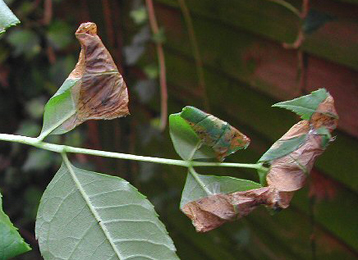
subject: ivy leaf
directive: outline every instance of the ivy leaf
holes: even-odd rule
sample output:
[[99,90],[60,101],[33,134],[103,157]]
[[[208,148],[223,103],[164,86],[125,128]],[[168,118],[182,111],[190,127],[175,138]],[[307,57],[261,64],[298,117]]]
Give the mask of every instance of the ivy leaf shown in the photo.
[[4,212],[2,208],[2,196],[0,192],[0,260],[5,260],[16,256],[22,254],[31,250],[30,246],[25,242],[18,232],[16,227],[14,227],[8,216]]
[[152,204],[128,182],[118,177],[110,176],[80,169],[73,166],[65,156],[63,164],[45,191],[40,203],[36,224],[36,236],[39,241],[40,250],[45,260],[53,260],[57,259],[70,260],[127,259],[151,259],[156,260],[169,259],[179,259],[175,253],[175,247],[166,230],[164,225],[160,222]]
[[104,46],[97,34],[97,26],[93,23],[89,22],[81,24],[76,32],[76,36],[81,45],[81,51],[78,63],[61,87],[48,102],[45,107],[43,128],[39,137],[41,140],[50,134],[61,134],[66,133],[85,121],[91,119],[112,119],[128,115],[128,98],[127,87],[114,62],[108,51]]
[[259,160],[259,162],[270,161],[280,158],[296,150],[302,145],[303,145],[307,137],[306,133],[289,139],[281,140],[281,139],[276,142],[269,150],[265,152]]
[[187,106],[179,113],[170,115],[169,119],[170,129],[170,133],[174,147],[177,152],[184,160],[199,159],[207,159],[216,158],[221,161],[227,156],[235,152],[240,149],[245,149],[249,145],[250,139],[226,122],[221,120],[194,107]]
[[189,172],[187,176],[181,199],[180,206],[181,210],[188,203],[211,195],[224,193],[223,194],[231,193],[239,191],[244,191],[252,189],[261,188],[262,186],[258,183],[249,180],[241,179],[236,178],[228,176],[202,175],[196,173],[194,176]]
[[327,98],[329,94],[325,89],[322,88],[312,92],[311,94],[307,95],[291,100],[277,103],[272,106],[273,107],[278,107],[287,109],[292,111],[301,116],[301,118],[305,120],[309,120],[313,114],[314,113],[315,113],[319,105]]
[[6,29],[12,26],[14,26],[20,23],[20,21],[13,13],[8,7],[3,0],[0,0],[0,35],[6,31]]

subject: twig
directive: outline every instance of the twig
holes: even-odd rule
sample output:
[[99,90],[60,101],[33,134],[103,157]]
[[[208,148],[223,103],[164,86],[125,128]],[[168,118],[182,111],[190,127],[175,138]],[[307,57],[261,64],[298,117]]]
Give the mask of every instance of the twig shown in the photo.
[[[168,100],[167,88],[166,73],[165,58],[162,43],[160,42],[155,42],[156,46],[158,58],[160,69],[160,77],[161,99],[161,107],[160,128],[162,132],[166,128],[168,111],[167,110],[167,98]],[[151,29],[153,34],[156,35],[159,33],[159,29],[156,18],[154,10],[154,8],[152,0],[146,0],[146,4],[148,12],[149,20]]]
[[207,112],[210,112],[209,100],[208,99],[205,81],[204,74],[203,63],[201,57],[195,32],[194,30],[190,12],[185,2],[185,0],[178,0],[180,7],[184,17],[185,23],[186,23],[189,35],[190,42],[193,50],[193,54],[195,59],[199,85],[202,96],[203,96],[204,106]]

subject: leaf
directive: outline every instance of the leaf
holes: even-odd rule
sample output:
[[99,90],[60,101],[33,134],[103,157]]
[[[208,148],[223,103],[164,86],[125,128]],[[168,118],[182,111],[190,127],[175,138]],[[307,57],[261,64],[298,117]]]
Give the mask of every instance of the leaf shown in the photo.
[[20,23],[19,19],[17,18],[4,2],[3,0],[0,0],[0,34],[4,33],[8,27],[14,26]]
[[[181,210],[187,203],[215,194],[219,194],[224,193],[224,194],[231,193],[239,191],[244,191],[258,188],[262,187],[260,184],[249,180],[241,179],[236,178],[228,176],[202,175],[196,173],[195,179],[189,171],[187,176],[181,199],[180,206]],[[200,185],[201,183],[204,187]],[[200,182],[199,184],[198,179]]]
[[318,107],[320,103],[324,101],[328,96],[329,94],[326,90],[321,88],[315,91],[308,95],[296,98],[296,99],[291,100],[277,103],[272,106],[273,107],[279,107],[287,109],[292,111],[301,116],[301,118],[305,120],[309,120]]
[[[229,215],[233,214],[237,214],[233,208],[224,203],[218,206],[223,201],[217,198],[224,198],[226,193],[228,194],[240,191],[244,191],[261,188],[261,185],[252,181],[234,178],[227,176],[202,175],[198,174],[191,168],[188,173],[184,189],[182,195],[180,206],[181,210],[193,221],[193,224],[198,232],[205,232],[214,229],[229,220],[225,216],[228,210],[230,211]],[[205,209],[201,208],[202,202],[208,202],[207,206],[216,212],[212,214]]]
[[305,141],[308,135],[304,134],[299,136],[291,138],[292,139],[278,140],[275,144],[275,146],[273,146],[267,151],[263,155],[259,160],[259,162],[270,161],[280,158],[298,149]]
[[133,20],[135,24],[140,25],[146,23],[147,19],[148,21],[148,16],[146,8],[144,6],[140,6],[140,7],[130,12],[130,16]]
[[25,242],[18,232],[16,227],[14,227],[9,218],[4,212],[2,208],[2,196],[0,192],[0,260],[5,260],[16,256],[22,254],[31,250],[30,246]]
[[175,253],[175,248],[164,226],[160,221],[151,203],[131,185],[126,181],[120,178],[75,168],[65,156],[63,164],[45,191],[40,203],[36,224],[36,236],[39,241],[40,250],[45,260],[52,260],[56,259],[69,260],[128,259],[155,259],[159,260],[166,259],[179,259]]
[[170,133],[174,147],[178,154],[185,160],[198,159],[203,159],[216,158],[221,161],[227,156],[235,152],[240,149],[245,149],[249,145],[250,139],[226,122],[221,120],[194,107],[186,106],[180,113],[171,115],[169,119],[170,127]]
[[50,134],[62,134],[71,130],[85,121],[91,119],[112,119],[128,115],[128,98],[127,87],[114,62],[108,51],[104,46],[97,34],[97,26],[93,23],[90,22],[81,24],[76,32],[76,36],[81,45],[81,51],[78,63],[61,87],[49,101],[46,105],[44,116],[44,124],[39,139],[43,139]]
[[14,48],[13,54],[16,56],[23,55],[28,58],[32,58],[33,57],[41,51],[40,39],[38,35],[33,31],[28,29],[15,29],[9,33],[7,40]]
[[316,131],[318,135],[322,136],[322,140],[321,145],[322,148],[326,148],[331,140],[332,140],[332,136],[328,129],[324,127],[320,127],[322,128],[317,129],[317,131]]

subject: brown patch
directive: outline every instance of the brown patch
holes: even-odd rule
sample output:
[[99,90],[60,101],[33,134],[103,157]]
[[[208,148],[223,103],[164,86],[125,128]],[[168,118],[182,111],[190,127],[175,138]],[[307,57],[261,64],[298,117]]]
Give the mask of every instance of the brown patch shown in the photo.
[[97,33],[97,26],[93,23],[90,22],[81,24],[76,32],[76,36],[81,45],[81,50],[78,62],[75,68],[68,77],[74,79],[79,79],[80,83],[72,88],[71,92],[77,107],[77,113],[63,126],[68,129],[71,129],[85,121],[91,119],[113,119],[119,117],[125,116],[129,114],[128,105],[129,100],[128,97],[127,87],[110,54],[103,44]]

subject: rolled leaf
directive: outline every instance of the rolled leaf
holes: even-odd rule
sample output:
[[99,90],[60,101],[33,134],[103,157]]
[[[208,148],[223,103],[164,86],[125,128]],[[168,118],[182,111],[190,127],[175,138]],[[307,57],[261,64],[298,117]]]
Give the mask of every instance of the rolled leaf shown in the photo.
[[160,222],[152,204],[128,182],[120,178],[101,174],[77,168],[70,164],[67,158],[46,189],[40,203],[36,224],[36,236],[39,241],[40,250],[45,260],[87,260],[114,259],[118,260],[131,259],[175,260],[179,259],[175,252],[174,244],[168,235],[164,225]]
[[206,113],[194,107],[187,106],[179,113],[170,116],[170,133],[175,148],[178,153],[184,160],[216,158],[220,161],[222,161],[229,155],[240,149],[246,149],[250,142],[250,139],[228,123],[212,115]]
[[[264,155],[260,160],[271,165],[266,176],[262,172],[259,179],[266,178],[267,187],[255,188],[246,191],[209,193],[205,196],[202,190],[199,199],[185,204],[182,209],[185,214],[192,220],[197,231],[202,232],[209,231],[227,222],[232,221],[247,215],[259,205],[263,205],[275,210],[283,209],[288,207],[295,191],[303,187],[306,179],[313,166],[316,159],[326,148],[328,143],[332,141],[331,133],[337,126],[338,116],[334,107],[334,101],[332,97],[329,93],[324,91],[317,95],[317,100],[312,99],[312,95],[308,100],[298,103],[305,104],[305,108],[311,107],[310,109],[316,108],[313,112],[306,108],[309,114],[305,112],[304,116],[309,117],[309,120],[302,120],[296,124],[274,144]],[[322,93],[327,93],[327,97],[321,101]],[[196,189],[191,188],[191,193],[194,194]],[[210,182],[202,187],[210,187]],[[200,177],[198,183],[206,178]]]
[[212,198],[216,196],[216,194],[227,194],[235,192],[261,188],[261,185],[252,181],[226,176],[202,175],[195,173],[193,174],[189,172],[186,181],[181,200],[180,207],[183,212],[193,221],[193,224],[198,232],[206,232],[219,226],[226,222],[227,220],[211,214],[206,209],[199,207],[203,204],[197,203],[201,198]]
[[0,0],[0,35],[5,32],[7,28],[17,25],[17,24],[21,22],[19,20],[8,7],[3,0]]
[[97,26],[93,23],[90,22],[81,24],[75,34],[81,45],[81,50],[78,62],[75,68],[71,73],[62,86],[48,102],[45,107],[44,120],[43,128],[39,138],[42,139],[50,134],[61,134],[66,133],[85,121],[92,119],[112,119],[125,116],[129,114],[128,105],[128,98],[127,87],[112,58],[100,39],[97,34]]
[[0,192],[0,260],[5,260],[16,256],[24,253],[31,250],[30,246],[25,242],[18,232],[16,227],[14,227],[8,216],[4,212],[2,208],[2,196]]

